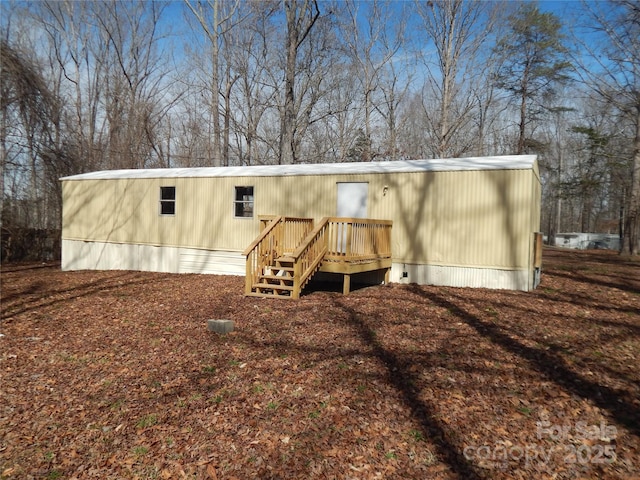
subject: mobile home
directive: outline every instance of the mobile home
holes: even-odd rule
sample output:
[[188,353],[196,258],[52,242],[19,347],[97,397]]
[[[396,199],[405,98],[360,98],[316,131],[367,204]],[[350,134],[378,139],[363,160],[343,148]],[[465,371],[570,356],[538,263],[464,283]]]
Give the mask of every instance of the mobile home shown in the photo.
[[393,282],[529,290],[535,288],[540,268],[539,234],[541,185],[536,157],[531,155],[513,156],[307,165],[153,169],[100,171],[62,178],[63,203],[62,236],[62,269],[67,270],[94,269],[115,269],[243,275],[247,274],[247,249],[274,218],[311,219],[305,234],[324,218],[373,219],[382,221],[389,234],[387,280]]
[[571,233],[556,233],[554,246],[575,249],[603,249],[620,250],[620,236],[616,234],[592,233],[576,232]]

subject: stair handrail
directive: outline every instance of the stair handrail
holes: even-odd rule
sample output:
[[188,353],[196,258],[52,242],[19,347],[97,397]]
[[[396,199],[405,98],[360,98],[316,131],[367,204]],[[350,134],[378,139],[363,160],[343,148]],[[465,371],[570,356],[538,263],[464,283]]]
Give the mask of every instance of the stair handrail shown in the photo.
[[314,238],[319,236],[319,235],[329,222],[330,217],[323,217],[320,222],[316,225],[312,231],[308,233],[306,237],[301,241],[299,245],[294,252],[291,253],[290,257],[297,260],[304,252],[308,248],[308,244],[310,244],[314,239]]
[[[273,258],[261,258],[260,252],[262,243],[268,239],[272,239],[275,233],[274,230],[280,225],[283,220],[283,216],[276,216],[271,221],[251,244],[243,251],[243,255],[246,256],[245,283],[245,293],[249,294],[256,279],[259,273]],[[268,257],[272,257],[274,253],[270,251]],[[276,244],[278,239],[273,239],[272,243]]]
[[245,256],[249,255],[258,245],[265,237],[269,235],[272,230],[275,229],[278,224],[283,218],[283,216],[275,216],[266,227],[260,233],[252,243],[243,251],[242,255]]
[[[322,261],[327,250],[326,246],[325,235],[326,229],[331,217],[324,217],[308,235],[304,238],[296,249],[290,256],[294,262],[294,287],[295,291],[299,292],[317,269]],[[311,256],[307,255],[311,252]]]

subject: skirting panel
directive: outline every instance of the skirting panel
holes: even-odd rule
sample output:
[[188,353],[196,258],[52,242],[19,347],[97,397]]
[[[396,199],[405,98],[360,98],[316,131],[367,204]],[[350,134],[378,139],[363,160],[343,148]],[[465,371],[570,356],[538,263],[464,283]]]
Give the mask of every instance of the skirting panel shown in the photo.
[[89,242],[70,240],[62,240],[62,270],[126,270],[149,271],[176,273],[191,273],[241,275],[245,275],[245,257],[238,252],[212,251],[184,248],[129,244],[120,244],[101,242]]
[[498,289],[521,290],[526,291],[531,288],[532,278],[527,270],[506,270],[486,268],[479,268],[452,266],[428,265],[393,263],[389,281],[397,283],[413,283],[429,285]]
[[[89,242],[70,240],[62,240],[62,270],[131,270],[176,273],[194,273],[245,276],[245,258],[240,252],[224,251],[213,251],[184,248],[98,242]],[[504,270],[496,269],[393,263],[389,281],[397,283],[411,283],[446,286],[520,290],[530,290],[533,285],[533,276],[526,270]]]
[[244,276],[246,271],[246,259],[240,252],[220,251],[214,251],[193,249],[181,248],[179,256],[179,273],[198,273],[207,274]]

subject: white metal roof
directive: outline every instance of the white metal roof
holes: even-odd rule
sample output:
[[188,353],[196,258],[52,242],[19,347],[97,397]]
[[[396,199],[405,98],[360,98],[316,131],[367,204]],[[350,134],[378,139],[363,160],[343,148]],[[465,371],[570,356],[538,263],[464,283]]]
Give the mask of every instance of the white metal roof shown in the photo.
[[513,170],[532,169],[536,159],[536,155],[514,155],[510,156],[498,156],[418,160],[407,160],[371,162],[309,164],[217,167],[141,169],[99,171],[64,177],[60,180],[82,180],[152,178],[226,177],[251,177],[317,175],[401,173],[413,172],[444,171],[503,170]]

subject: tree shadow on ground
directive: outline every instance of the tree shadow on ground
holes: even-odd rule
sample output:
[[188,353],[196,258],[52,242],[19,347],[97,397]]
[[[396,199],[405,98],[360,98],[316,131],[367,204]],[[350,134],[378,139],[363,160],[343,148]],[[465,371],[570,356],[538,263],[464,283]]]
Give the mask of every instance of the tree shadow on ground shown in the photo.
[[[116,273],[108,278],[101,277],[97,280],[80,284],[64,289],[57,289],[46,282],[36,282],[30,285],[26,289],[3,298],[0,317],[4,322],[26,312],[38,310],[57,304],[63,304],[70,300],[89,296],[100,293],[102,294],[129,286],[144,285],[162,282],[162,278],[149,279],[149,277],[139,272],[122,271]],[[33,298],[29,295],[38,293],[38,296]],[[10,301],[18,299],[16,302]]]
[[7,273],[20,272],[34,270],[49,269],[51,268],[56,269],[60,269],[61,261],[55,261],[53,262],[44,262],[35,264],[33,263],[2,263],[1,268],[3,273]]
[[502,331],[501,327],[492,324],[481,319],[461,306],[437,294],[425,291],[415,284],[407,287],[414,293],[446,309],[475,330],[481,336],[504,349],[528,361],[531,366],[547,378],[568,391],[584,399],[592,402],[604,410],[608,411],[615,420],[626,428],[634,435],[640,437],[640,412],[627,393],[606,386],[585,378],[570,369],[561,357],[544,350],[531,347],[523,344]]
[[410,369],[411,365],[406,360],[402,360],[397,354],[383,346],[377,338],[376,333],[360,316],[357,311],[337,299],[336,305],[347,314],[347,321],[357,332],[365,344],[371,347],[374,355],[386,368],[388,381],[402,396],[406,404],[410,409],[414,418],[418,421],[426,437],[433,441],[438,449],[438,455],[460,479],[478,479],[483,478],[469,461],[465,458],[459,445],[459,439],[453,438],[452,432],[444,426],[436,417],[434,408],[420,398],[420,390],[416,387],[418,380]]
[[553,266],[549,269],[544,268],[544,275],[554,276],[574,282],[575,281],[598,287],[605,287],[623,290],[632,293],[640,294],[640,275],[630,273],[640,269],[640,262],[637,258],[623,256],[615,252],[599,253],[592,251],[574,251],[549,247],[545,247],[543,258],[545,262],[550,261]]
[[610,275],[608,277],[617,280],[616,282],[603,280],[601,275],[599,278],[593,278],[583,274],[578,271],[572,271],[565,273],[558,270],[554,270],[544,274],[550,275],[595,286],[596,287],[604,287],[621,290],[634,294],[640,294],[640,288],[637,279],[627,278]]
[[565,264],[570,264],[583,265],[584,261],[584,256],[588,255],[590,263],[602,264],[609,265],[613,264],[633,267],[638,266],[640,260],[636,257],[632,257],[613,250],[581,250],[559,247],[545,246],[545,258],[553,257]]

